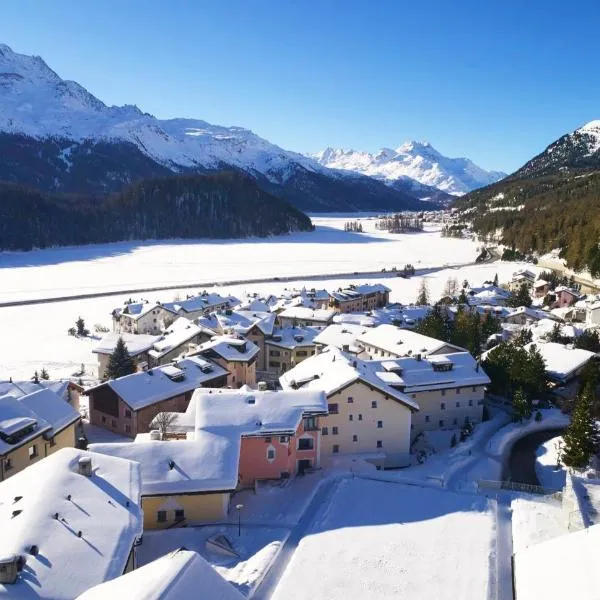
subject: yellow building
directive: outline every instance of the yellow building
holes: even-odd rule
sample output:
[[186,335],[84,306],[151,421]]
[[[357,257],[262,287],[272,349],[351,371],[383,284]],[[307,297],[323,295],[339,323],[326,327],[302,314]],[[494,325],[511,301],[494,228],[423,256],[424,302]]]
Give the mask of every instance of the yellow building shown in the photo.
[[129,443],[90,444],[90,451],[135,461],[141,465],[142,481],[142,507],[144,515],[144,529],[161,529],[177,525],[203,523],[225,520],[228,514],[230,497],[238,485],[238,467],[240,452],[240,439],[201,431],[193,441],[174,440],[164,441],[152,440],[149,436],[139,436],[137,441]]
[[63,448],[74,447],[76,442],[76,429],[80,420],[80,415],[70,404],[48,389],[44,389],[18,398],[7,396],[0,398],[0,481],[5,480],[33,464]]

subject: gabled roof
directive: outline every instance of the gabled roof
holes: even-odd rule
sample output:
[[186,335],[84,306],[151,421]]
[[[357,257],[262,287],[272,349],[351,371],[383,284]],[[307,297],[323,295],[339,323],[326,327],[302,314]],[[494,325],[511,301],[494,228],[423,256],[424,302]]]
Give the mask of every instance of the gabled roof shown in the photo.
[[98,344],[92,351],[92,353],[110,355],[113,353],[119,338],[121,337],[125,344],[128,352],[130,356],[136,356],[151,349],[154,343],[160,339],[160,336],[143,334],[115,333],[112,332],[105,335]]
[[309,320],[319,322],[327,323],[331,321],[336,313],[334,310],[328,309],[314,309],[302,306],[294,306],[288,308],[278,315],[283,318],[294,319]]
[[[0,554],[4,557],[16,554],[26,556],[26,566],[15,584],[0,584],[0,598],[17,599],[50,598],[57,600],[71,600],[93,586],[121,575],[126,565],[134,542],[142,533],[142,514],[139,506],[140,486],[140,467],[135,463],[70,448],[60,450],[14,475],[0,484]],[[88,456],[92,461],[93,475],[88,477],[78,473],[78,460]],[[36,555],[29,552],[34,545],[37,551]]]
[[273,330],[276,315],[270,312],[249,311],[239,310],[240,311],[223,312],[215,313],[215,318],[219,325],[221,332],[230,329],[234,332],[245,335],[255,326],[265,335],[270,335]]
[[161,307],[170,310],[169,308],[157,302],[156,303],[144,302],[127,303],[123,308],[114,309],[113,314],[126,316],[132,320],[138,320],[153,310]]
[[31,380],[20,380],[0,381],[0,396],[9,395],[17,398],[38,391],[45,389],[49,389],[64,400],[68,400],[68,389],[70,385],[74,385],[67,379],[61,380],[48,380],[41,379],[36,383]]
[[404,356],[420,354],[424,355],[433,353],[445,348],[453,348],[457,351],[464,351],[464,349],[449,343],[389,324],[382,324],[377,327],[367,329],[364,334],[358,337],[357,341],[362,344],[367,344],[399,356]]
[[200,327],[185,317],[179,317],[170,325],[164,333],[156,339],[149,351],[149,355],[155,359],[159,359],[175,349],[181,347],[190,340],[206,330]]
[[156,403],[193,390],[198,387],[217,378],[227,375],[228,371],[216,363],[197,357],[189,357],[175,363],[176,368],[183,372],[183,377],[172,378],[168,374],[172,366],[168,365],[159,366],[144,372],[139,372],[122,377],[115,380],[110,380],[92,388],[88,389],[86,393],[92,392],[103,386],[108,386],[129,406],[134,410],[138,410]]
[[560,381],[567,379],[588,362],[597,356],[595,353],[585,350],[573,348],[558,343],[537,341],[527,344],[524,348],[528,351],[533,345],[537,348],[545,362],[547,372],[549,376]]
[[231,306],[239,304],[239,300],[232,296],[224,296],[214,293],[205,293],[182,300],[166,303],[162,305],[169,310],[178,313],[186,313],[202,311],[209,311],[224,304]]
[[313,347],[315,344],[315,338],[319,333],[320,329],[316,327],[301,327],[288,326],[280,328],[281,327],[274,328],[272,335],[264,341],[266,344],[292,350],[292,349],[306,347]]
[[367,328],[363,326],[351,323],[347,323],[341,324],[335,323],[328,326],[318,333],[318,335],[314,338],[314,342],[323,346],[334,346],[340,349],[344,349],[344,345],[353,350],[360,351],[361,348],[357,347],[357,338],[366,332]]
[[199,355],[206,356],[215,353],[228,362],[247,362],[253,359],[257,355],[260,350],[258,346],[249,340],[240,337],[224,335],[222,336],[214,336],[211,340],[201,344],[193,351],[193,355]]
[[77,600],[105,600],[109,598],[133,600],[182,600],[190,598],[203,598],[207,600],[244,600],[244,596],[220,575],[209,563],[196,552],[179,549],[135,570],[93,588],[77,598]]
[[535,320],[548,319],[552,319],[557,321],[561,320],[558,317],[547,311],[536,309],[529,307],[521,306],[516,308],[505,317],[508,319],[514,316],[525,314],[524,315],[528,318]]
[[169,441],[137,441],[129,443],[112,443],[90,444],[90,450],[107,455],[137,462],[141,467],[141,492],[143,496],[150,495],[175,494],[195,492],[228,491],[235,489],[238,482],[238,468],[240,448],[240,439],[211,432],[203,432],[192,441],[175,440]]
[[281,376],[280,383],[284,390],[323,390],[328,397],[355,382],[360,381],[379,390],[380,392],[389,396],[413,410],[419,410],[419,404],[404,393],[393,387],[386,381],[386,376],[381,376],[382,369],[376,361],[366,361],[350,357],[333,346],[329,346],[320,353],[306,359]]

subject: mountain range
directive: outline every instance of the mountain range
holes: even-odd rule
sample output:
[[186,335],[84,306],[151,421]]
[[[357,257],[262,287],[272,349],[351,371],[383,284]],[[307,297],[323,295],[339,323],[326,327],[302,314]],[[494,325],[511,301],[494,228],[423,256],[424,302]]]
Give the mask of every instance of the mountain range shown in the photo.
[[[385,177],[340,165],[325,164],[324,156],[318,159],[282,149],[244,128],[219,126],[192,119],[158,119],[134,106],[108,106],[76,82],[63,80],[40,57],[18,54],[5,45],[0,46],[0,180],[33,187],[45,192],[87,194],[102,196],[119,191],[126,185],[147,179],[172,175],[223,170],[239,170],[254,177],[262,189],[285,199],[298,208],[309,211],[416,210],[431,207],[448,200],[448,193],[457,194],[487,183],[497,175],[484,172],[466,159],[446,159],[429,147],[429,159],[415,154],[410,173],[401,177]],[[430,199],[430,204],[420,201],[424,197]]]
[[593,276],[600,276],[600,120],[594,120],[559,138],[508,177],[494,184],[474,191],[458,199],[456,205],[465,220],[472,222],[474,228],[480,235],[497,241],[526,253],[533,252],[540,254],[559,249],[569,266],[575,270],[588,269]]
[[442,155],[427,142],[410,141],[395,149],[383,148],[374,154],[352,150],[328,148],[320,152],[310,155],[322,165],[330,168],[347,170],[376,178],[392,186],[404,183],[418,195],[435,194],[435,190],[440,190],[454,196],[460,196],[474,189],[488,185],[506,177],[506,173],[495,171],[485,171],[466,158],[449,158]]

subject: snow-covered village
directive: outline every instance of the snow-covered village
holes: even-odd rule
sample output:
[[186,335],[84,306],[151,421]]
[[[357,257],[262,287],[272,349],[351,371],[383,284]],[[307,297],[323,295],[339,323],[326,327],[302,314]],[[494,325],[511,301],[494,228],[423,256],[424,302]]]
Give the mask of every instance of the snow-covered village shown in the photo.
[[590,2],[461,6],[436,0],[426,6],[382,0],[378,3],[170,2],[43,3],[38,0],[3,0],[0,11],[0,600],[600,600],[594,565],[600,541],[600,141],[600,85],[594,78],[599,7]]

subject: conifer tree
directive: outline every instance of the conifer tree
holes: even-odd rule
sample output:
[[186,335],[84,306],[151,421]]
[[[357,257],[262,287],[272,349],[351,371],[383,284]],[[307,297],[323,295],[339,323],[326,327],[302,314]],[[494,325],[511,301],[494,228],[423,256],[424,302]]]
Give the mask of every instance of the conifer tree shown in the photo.
[[526,284],[522,284],[517,293],[508,298],[507,303],[506,301],[507,306],[516,308],[521,306],[530,307],[532,303],[532,300],[529,293],[528,288]]
[[89,330],[85,327],[85,322],[83,318],[79,317],[76,322],[76,331],[78,336],[84,337],[88,335],[89,334]]
[[564,443],[562,454],[562,460],[563,464],[576,468],[585,468],[598,447],[599,439],[598,427],[591,413],[591,391],[588,386],[579,397],[572,414],[571,423],[568,427],[563,437]]
[[462,305],[468,304],[468,299],[464,288],[463,288],[460,293],[458,300],[458,304],[464,304]]
[[104,376],[107,379],[114,379],[136,372],[136,367],[135,363],[128,353],[127,348],[121,336],[119,338],[113,352],[110,356]]
[[496,272],[493,281],[493,285],[496,287],[498,287],[499,283],[498,275]]
[[44,380],[49,380],[50,378],[50,377],[46,369],[42,367],[39,377]]
[[39,384],[39,375],[37,370],[36,370],[32,378],[33,383],[38,384]]
[[513,417],[515,421],[520,422],[529,419],[532,413],[532,407],[531,402],[523,388],[518,388],[513,395]]

